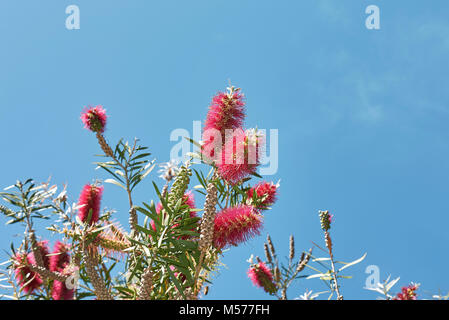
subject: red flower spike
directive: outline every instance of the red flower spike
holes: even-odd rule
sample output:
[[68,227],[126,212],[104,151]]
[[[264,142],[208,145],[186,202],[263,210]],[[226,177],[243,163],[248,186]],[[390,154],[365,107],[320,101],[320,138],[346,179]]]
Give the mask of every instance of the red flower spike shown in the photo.
[[21,253],[23,254],[16,254],[15,258],[15,263],[13,267],[14,269],[16,281],[17,283],[26,294],[31,294],[40,287],[43,283],[43,281],[38,273],[31,271],[29,267],[25,264],[32,264],[31,258],[31,254]]
[[70,256],[68,252],[69,250],[69,246],[63,242],[57,241],[54,246],[54,248],[51,256],[50,257],[50,271],[60,271],[60,270],[65,268],[70,262]]
[[99,216],[101,200],[102,195],[104,187],[100,186],[87,184],[84,187],[81,193],[78,204],[79,206],[83,206],[79,209],[78,216],[82,222],[86,223],[91,211],[91,218],[88,224],[95,224],[99,220]]
[[204,130],[214,129],[220,131],[223,136],[226,129],[235,129],[242,126],[245,116],[245,112],[244,108],[245,104],[243,94],[240,93],[240,89],[232,87],[228,89],[227,93],[220,92],[215,96],[214,96],[210,105],[205,124]]
[[247,273],[248,276],[255,286],[262,288],[266,292],[270,294],[274,294],[277,290],[276,285],[273,280],[273,276],[271,272],[267,266],[262,262],[260,262],[254,265],[251,265]]
[[52,287],[52,298],[55,300],[73,300],[74,298],[74,291],[73,289],[69,290],[66,286],[65,283],[55,280]]
[[256,199],[257,207],[255,208],[263,210],[270,206],[274,204],[277,199],[278,190],[278,186],[272,182],[267,182],[263,181],[258,183],[247,192],[248,199],[252,202],[255,193]]
[[204,156],[208,159],[215,161],[215,157],[218,156],[218,152],[223,146],[227,128],[232,130],[239,128],[243,125],[243,121],[245,117],[245,108],[244,96],[240,93],[240,89],[232,87],[228,88],[228,93],[220,92],[215,96],[214,96],[210,105],[206,120],[202,139],[204,143],[201,149]]
[[233,135],[227,138],[224,146],[221,151],[219,156],[220,162],[216,164],[221,177],[232,185],[238,184],[241,180],[254,173],[260,163],[259,154],[260,156],[260,149],[263,145],[264,141],[262,137],[250,131],[246,132],[241,128],[234,131]]
[[225,209],[217,213],[214,222],[214,245],[218,248],[224,248],[230,246],[235,246],[248,240],[254,236],[259,235],[263,225],[262,217],[254,207],[249,205],[238,205],[238,206]]
[[[44,267],[48,269],[49,268],[50,256],[49,258],[48,242],[46,239],[45,241],[41,241],[37,243],[37,247],[38,247],[41,254],[42,259],[44,264]],[[33,252],[31,252],[28,254],[28,258],[31,264],[36,265],[37,265],[37,263]]]
[[[52,289],[51,293],[54,300],[73,300],[74,298],[75,291],[72,287],[72,289],[67,288],[66,284],[67,283],[56,280],[53,283]],[[69,274],[69,270],[65,268],[59,268],[58,272],[62,273],[63,274]]]

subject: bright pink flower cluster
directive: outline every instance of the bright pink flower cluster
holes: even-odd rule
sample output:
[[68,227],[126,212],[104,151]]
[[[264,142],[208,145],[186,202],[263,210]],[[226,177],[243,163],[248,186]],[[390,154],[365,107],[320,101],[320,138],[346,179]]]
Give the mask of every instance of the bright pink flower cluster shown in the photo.
[[253,187],[249,189],[247,193],[248,199],[252,202],[254,196],[257,198],[255,204],[256,208],[262,210],[274,204],[277,199],[278,190],[278,186],[272,182],[261,181]]
[[230,184],[234,185],[255,172],[260,162],[259,156],[262,140],[253,135],[248,132],[243,131],[243,129],[236,129],[231,139],[227,139],[224,146],[221,150],[219,157],[220,161],[216,163],[219,172],[222,178],[226,180]]
[[[55,272],[64,273],[64,269],[70,264],[69,246],[59,241],[55,243],[54,249],[50,258],[50,270]],[[74,296],[74,289],[69,290],[63,282],[55,280],[52,287],[52,298],[55,300],[73,300]]]
[[[42,279],[38,273],[31,271],[27,264],[32,265],[36,265],[36,260],[34,254],[31,252],[27,254],[26,253],[16,254],[14,268],[16,281],[25,293],[30,294],[40,287],[43,283]],[[48,254],[47,241],[42,241],[37,243],[39,249],[44,263],[44,267],[49,268],[49,259]]]
[[218,248],[224,248],[230,246],[236,246],[241,243],[246,241],[256,235],[259,235],[263,224],[262,217],[254,207],[249,205],[239,205],[237,206],[224,209],[217,214],[214,221],[214,245]]
[[207,131],[211,129],[220,131],[219,132],[224,136],[226,129],[234,129],[239,128],[243,125],[243,121],[245,117],[245,102],[243,101],[244,97],[240,92],[240,89],[235,89],[231,88],[227,93],[220,92],[215,96],[214,96],[210,105],[205,124],[204,130]]
[[30,268],[25,264],[31,264],[29,257],[29,255],[22,253],[23,254],[18,254],[14,257],[15,261],[14,270],[17,283],[22,289],[25,293],[29,294],[33,292],[42,285],[43,282],[40,276],[36,273],[30,270]]
[[273,280],[273,276],[270,270],[263,262],[259,262],[259,263],[251,265],[247,273],[248,276],[255,286],[263,288],[265,292],[271,294],[275,293],[277,289],[275,284]]
[[68,252],[69,250],[69,246],[61,241],[57,241],[54,246],[54,248],[51,256],[50,257],[50,264],[49,262],[50,271],[56,271],[56,272],[60,271],[66,267],[70,262],[70,256]]
[[[25,293],[30,294],[39,288],[43,283],[41,276],[37,273],[32,271],[27,265],[37,265],[37,263],[33,251],[27,254],[24,253],[15,255],[15,265],[14,265],[16,281]],[[50,257],[47,245],[49,241],[42,241],[37,243],[45,268],[55,272],[64,273],[64,270],[68,265],[70,261],[70,257],[68,253],[68,246],[58,240]],[[72,300],[75,292],[67,289],[64,283],[63,283],[54,279],[52,287],[52,298],[55,300]]]
[[214,96],[207,115],[203,135],[203,139],[204,143],[202,147],[202,154],[208,159],[215,160],[224,143],[226,132],[226,130],[231,130],[243,127],[242,126],[245,115],[243,96],[240,92],[240,89],[229,88],[227,93],[221,92]]
[[417,290],[419,286],[417,284],[413,284],[413,283],[408,286],[402,288],[400,293],[397,294],[395,298],[392,299],[394,300],[417,300],[417,295],[416,290]]
[[74,298],[74,290],[69,290],[63,282],[56,280],[55,280],[53,284],[52,291],[52,298],[55,300],[73,300]]
[[[48,240],[44,240],[37,243],[44,265],[45,268],[49,268],[49,263],[50,259],[48,255],[49,255],[48,244]],[[36,260],[33,252],[32,252],[30,253],[29,254],[29,260],[31,264],[36,265]]]
[[95,224],[99,219],[100,207],[101,203],[101,199],[104,187],[95,185],[88,184],[84,186],[79,199],[78,205],[83,207],[79,208],[78,216],[81,221],[85,223],[91,213],[91,218],[88,224]]
[[260,148],[263,144],[260,138],[248,133],[244,131],[243,126],[245,115],[243,96],[238,88],[230,87],[227,93],[220,93],[214,97],[208,111],[204,129],[203,138],[202,153],[206,160],[210,160],[215,163],[222,178],[231,184],[235,185],[244,178],[255,172],[256,168],[259,164],[259,160]]
[[106,111],[101,105],[97,105],[99,106],[85,108],[81,115],[81,119],[84,124],[85,128],[93,132],[103,133],[105,129],[106,125],[107,118]]

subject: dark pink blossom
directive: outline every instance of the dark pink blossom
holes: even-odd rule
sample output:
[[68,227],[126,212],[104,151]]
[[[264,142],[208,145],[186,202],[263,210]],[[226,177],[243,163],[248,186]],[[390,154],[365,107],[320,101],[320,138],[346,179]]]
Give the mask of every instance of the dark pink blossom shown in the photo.
[[86,223],[90,213],[91,213],[91,218],[89,222],[91,225],[95,223],[99,220],[100,207],[101,203],[101,199],[104,187],[95,185],[88,184],[84,186],[79,199],[78,205],[83,207],[79,208],[78,217],[82,222]]
[[69,250],[69,246],[61,241],[57,241],[54,246],[54,248],[51,256],[50,257],[50,271],[59,271],[65,268],[70,262],[70,256],[68,252]]
[[[37,248],[38,246],[44,265],[44,267],[48,269],[50,260],[48,246],[48,240],[44,240],[37,243]],[[33,252],[30,252],[28,255],[30,263],[34,265],[37,265],[37,263]]]
[[73,300],[74,298],[74,290],[72,289],[68,289],[65,284],[66,283],[60,282],[62,281],[55,280],[52,287],[52,292],[51,292],[53,300]]
[[232,130],[242,127],[245,116],[245,108],[244,96],[240,93],[240,89],[237,89],[231,86],[226,93],[220,92],[212,99],[206,119],[202,140],[203,140],[202,153],[208,160],[214,160],[224,143],[227,128]]
[[107,118],[106,111],[101,105],[97,105],[99,106],[85,108],[81,115],[81,119],[84,124],[85,128],[93,132],[103,133],[105,129]]
[[43,281],[38,273],[31,271],[27,264],[33,264],[30,258],[30,254],[21,253],[23,254],[17,254],[14,258],[15,262],[13,266],[16,280],[17,283],[26,294],[31,294],[40,287],[43,283]]
[[230,246],[235,246],[246,241],[256,235],[259,235],[263,225],[262,217],[254,207],[249,205],[240,205],[224,209],[217,214],[214,221],[214,245],[218,248],[222,248]]
[[256,206],[257,209],[265,209],[270,206],[274,204],[277,199],[278,190],[278,186],[272,182],[268,182],[262,181],[264,182],[260,182],[253,187],[248,190],[247,195],[251,201],[251,203],[255,193],[256,201],[257,205]]
[[394,300],[417,300],[417,294],[416,292],[419,286],[420,285],[414,284],[413,283],[408,286],[402,288],[400,293],[397,294],[395,298],[392,299]]
[[259,287],[263,289],[270,294],[276,293],[277,289],[276,285],[273,280],[273,276],[270,270],[262,261],[258,263],[250,266],[248,273],[247,271],[248,276],[255,286]]
[[230,88],[227,93],[221,92],[214,96],[210,105],[205,124],[204,130],[214,129],[220,132],[224,135],[226,129],[234,129],[242,126],[245,116],[245,112],[244,108],[245,104],[243,94],[240,93],[240,89]]
[[217,163],[218,172],[222,178],[232,185],[239,183],[243,179],[254,173],[260,163],[260,149],[263,145],[264,142],[262,137],[248,131],[246,132],[242,129],[237,129],[232,136],[227,138],[224,147],[221,149],[219,157],[220,162]]

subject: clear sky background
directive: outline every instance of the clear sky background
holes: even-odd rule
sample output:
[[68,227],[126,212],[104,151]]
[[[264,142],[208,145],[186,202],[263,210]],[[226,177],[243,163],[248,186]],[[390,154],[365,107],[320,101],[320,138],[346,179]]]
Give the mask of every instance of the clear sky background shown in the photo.
[[[270,233],[282,255],[288,255],[288,234],[295,234],[298,251],[309,249],[312,241],[323,244],[317,211],[326,208],[336,216],[332,232],[336,257],[347,262],[368,252],[366,260],[346,273],[354,278],[343,282],[342,294],[349,299],[376,298],[377,294],[363,289],[367,275],[364,269],[369,265],[378,265],[383,280],[389,275],[402,277],[396,289],[413,281],[421,283],[420,296],[427,299],[434,293],[449,291],[449,280],[444,274],[449,261],[448,244],[449,112],[448,74],[449,70],[449,3],[445,1],[354,1],[350,0],[254,1],[154,1],[142,0],[120,1],[35,1],[12,0],[0,2],[0,186],[5,187],[29,177],[42,182],[52,175],[52,181],[60,185],[67,182],[71,201],[77,201],[82,186],[96,178],[106,178],[92,163],[100,151],[93,134],[83,129],[79,117],[84,105],[103,104],[110,116],[106,136],[112,144],[122,137],[131,139],[138,136],[160,162],[168,161],[170,150],[175,143],[169,140],[170,131],[177,128],[192,130],[192,120],[204,120],[211,97],[219,90],[224,90],[229,81],[243,89],[247,99],[247,126],[279,130],[279,171],[266,179],[281,182],[279,202],[266,214],[264,235],[226,253],[223,261],[227,266],[215,280],[207,297],[213,299],[263,299],[269,297],[253,286],[246,275],[250,253],[263,256],[262,246],[266,233]],[[116,218],[124,224],[127,220],[127,197],[115,185],[106,185],[103,205],[118,210]],[[81,13],[81,30],[65,29],[65,7],[71,4],[79,5]],[[365,9],[370,3],[380,6],[381,30],[367,30]],[[148,201],[155,196],[150,180],[163,183],[155,172],[137,189],[136,202]],[[6,219],[1,217],[0,244],[5,251],[21,228],[4,226]],[[289,293],[292,299],[308,289],[326,290],[321,281],[301,280]],[[5,252],[0,252],[1,261],[6,259]]]

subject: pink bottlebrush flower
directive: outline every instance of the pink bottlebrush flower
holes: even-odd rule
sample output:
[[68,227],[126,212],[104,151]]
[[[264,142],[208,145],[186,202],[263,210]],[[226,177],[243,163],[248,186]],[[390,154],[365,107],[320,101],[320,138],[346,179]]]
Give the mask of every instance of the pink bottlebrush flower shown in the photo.
[[219,131],[223,136],[226,129],[233,129],[241,127],[245,116],[245,112],[244,108],[245,104],[243,94],[240,93],[240,89],[232,87],[228,89],[228,93],[220,92],[215,96],[214,96],[210,105],[205,124],[204,130],[214,129]]
[[263,262],[259,262],[259,263],[251,265],[247,273],[248,276],[255,286],[259,287],[264,289],[264,291],[270,294],[274,294],[277,290],[276,284],[274,283],[273,278],[272,272],[270,270]]
[[392,299],[394,300],[417,300],[417,296],[416,291],[418,289],[419,285],[413,283],[408,286],[402,288],[400,293],[397,294],[395,298]]
[[219,154],[222,147],[222,141],[220,132],[215,130],[209,130],[203,134],[203,143],[201,146],[201,152],[203,160],[208,161],[214,162],[217,161],[217,157]]
[[[70,263],[69,246],[63,242],[57,241],[55,244],[52,254],[50,257],[50,270],[56,272],[65,273],[64,270]],[[53,283],[51,292],[53,300],[73,300],[74,294],[74,290],[69,290],[63,282],[56,280]]]
[[43,281],[38,273],[31,271],[27,264],[33,264],[31,260],[31,254],[26,254],[24,253],[20,254],[18,252],[14,258],[15,262],[13,266],[15,274],[16,281],[17,283],[25,293],[30,294],[40,287],[43,283]]
[[243,121],[245,117],[244,102],[244,96],[240,93],[240,89],[232,87],[228,89],[228,93],[220,92],[215,96],[214,96],[210,105],[206,120],[202,139],[204,143],[202,147],[202,153],[207,159],[214,160],[218,154],[217,152],[223,147],[226,131],[228,129],[234,129],[239,128],[243,125]]
[[[183,198],[184,200],[184,204],[188,206],[192,209],[195,209],[195,201],[193,192],[189,191],[187,192],[186,192]],[[193,213],[195,215],[196,215],[194,211]],[[191,213],[192,215],[192,212]]]
[[[56,280],[53,283],[51,293],[53,299],[56,300],[73,300],[74,298],[74,294],[75,292],[73,288],[71,289],[67,288],[66,284],[67,283]],[[60,269],[56,270],[62,274],[67,275],[74,271],[70,268],[69,268],[67,263],[67,266],[63,268],[58,268]],[[59,249],[67,249],[60,246]]]
[[260,149],[263,145],[263,139],[260,135],[252,133],[250,130],[246,132],[242,129],[238,129],[234,131],[233,136],[228,138],[223,148],[221,149],[219,157],[220,161],[216,164],[219,172],[222,178],[232,185],[234,185],[251,174],[255,173],[257,167],[260,163]]
[[84,186],[84,187],[81,193],[78,204],[79,206],[83,205],[79,210],[78,215],[79,219],[83,222],[87,222],[90,213],[91,211],[91,218],[89,222],[91,225],[95,223],[99,220],[99,216],[101,200],[102,195],[104,187],[95,185],[88,184]]
[[50,271],[60,271],[60,270],[65,268],[70,262],[70,256],[68,252],[69,250],[69,246],[63,242],[57,241],[54,246],[54,248],[51,256],[50,257]]
[[254,194],[259,201],[261,202],[257,202],[256,209],[265,209],[270,206],[274,204],[277,199],[278,189],[279,186],[271,182],[267,182],[263,181],[258,183],[247,192],[248,199],[252,202]]
[[53,283],[52,289],[51,293],[54,300],[73,300],[74,298],[74,291],[73,289],[69,290],[64,283],[57,280],[56,279]]
[[[37,247],[39,248],[44,265],[45,268],[49,268],[50,256],[49,258],[48,242],[49,241],[45,240],[37,243]],[[31,264],[36,265],[37,265],[37,263],[33,252],[31,252],[28,254],[28,258]]]
[[106,123],[107,118],[106,111],[101,105],[97,105],[99,106],[93,107],[85,108],[81,115],[81,119],[84,124],[85,128],[93,132],[103,133],[105,129]]
[[249,205],[240,205],[224,209],[217,214],[214,221],[214,245],[218,248],[223,248],[229,246],[236,246],[241,243],[246,241],[256,235],[259,235],[262,227],[263,226],[262,217],[254,207]]

